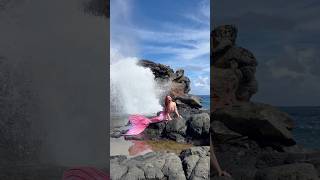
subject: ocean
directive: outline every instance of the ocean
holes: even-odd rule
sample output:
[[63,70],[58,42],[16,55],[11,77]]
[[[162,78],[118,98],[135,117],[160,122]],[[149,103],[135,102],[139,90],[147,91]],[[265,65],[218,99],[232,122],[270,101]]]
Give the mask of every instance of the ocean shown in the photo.
[[320,107],[309,107],[306,106],[302,107],[279,107],[279,109],[283,111],[288,113],[293,119],[295,123],[295,128],[293,129],[293,133],[294,137],[298,144],[302,145],[305,147],[315,149],[320,149]]
[[203,107],[201,108],[209,110],[210,108],[210,95],[195,95],[201,98],[202,103]]

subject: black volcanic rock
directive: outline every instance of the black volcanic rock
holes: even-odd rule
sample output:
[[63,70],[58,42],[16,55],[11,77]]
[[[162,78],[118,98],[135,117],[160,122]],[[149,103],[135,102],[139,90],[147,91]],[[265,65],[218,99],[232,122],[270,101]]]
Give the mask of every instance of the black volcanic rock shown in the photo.
[[153,61],[145,60],[140,60],[138,63],[138,65],[148,68],[152,71],[155,77],[155,79],[166,79],[168,80],[173,76],[174,72],[169,66],[157,63],[151,62]]
[[173,153],[159,152],[151,152],[146,154],[131,158],[124,156],[112,156],[110,162],[112,171],[111,172],[111,179],[115,180],[126,179],[144,179],[148,180],[155,179],[168,180],[172,179],[177,180],[188,180],[209,179],[209,170],[210,150],[209,146],[200,146],[198,147],[192,147],[188,149],[183,150],[179,155]]
[[287,114],[276,109],[271,106],[262,104],[252,103],[242,103],[238,105],[217,110],[213,115],[215,120],[223,122],[227,127],[236,132],[249,137],[258,141],[263,144],[273,145],[277,145],[282,144],[287,146],[296,144],[290,131],[293,126],[293,121]]
[[174,70],[168,66],[158,63],[153,62],[149,60],[140,60],[137,64],[143,67],[150,68],[154,75],[156,80],[160,83],[167,82],[169,82],[171,87],[170,92],[169,94],[174,97],[179,96],[183,96],[187,94],[191,90],[190,83],[191,83],[189,78],[184,75],[184,71],[183,69],[179,69],[174,72]]
[[213,108],[218,107],[222,107],[233,104],[239,101],[250,101],[251,97],[258,91],[258,84],[256,80],[255,76],[257,61],[253,54],[248,50],[244,48],[236,46],[237,28],[232,25],[218,26],[211,34],[212,47],[211,60],[212,84],[215,84],[212,87],[212,96],[215,103]]
[[[270,180],[319,179],[320,171],[320,155],[319,151],[312,151],[302,147],[296,143],[291,132],[294,127],[293,119],[287,114],[270,105],[250,102],[251,97],[258,91],[258,83],[255,77],[257,61],[252,52],[246,49],[236,45],[237,30],[235,26],[231,25],[224,25],[216,28],[211,34],[211,92],[212,102],[211,111],[211,132],[216,154],[222,168],[231,173],[232,178],[219,177],[215,174],[211,174],[211,179],[260,180]],[[212,168],[211,172],[215,172]]]

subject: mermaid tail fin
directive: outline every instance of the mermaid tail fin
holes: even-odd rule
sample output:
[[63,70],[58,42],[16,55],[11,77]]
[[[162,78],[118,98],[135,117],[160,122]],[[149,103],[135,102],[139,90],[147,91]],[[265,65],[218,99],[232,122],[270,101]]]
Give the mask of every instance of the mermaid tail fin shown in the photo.
[[137,135],[144,131],[146,128],[150,123],[151,122],[150,119],[145,117],[141,115],[130,115],[129,117],[129,121],[131,124],[131,128],[123,135]]
[[164,116],[164,112],[161,112],[159,116],[154,117],[150,119],[145,117],[146,116],[140,115],[130,115],[129,117],[129,121],[131,125],[131,128],[123,135],[137,135],[141,133],[147,128],[150,123],[154,123],[162,121],[165,119]]

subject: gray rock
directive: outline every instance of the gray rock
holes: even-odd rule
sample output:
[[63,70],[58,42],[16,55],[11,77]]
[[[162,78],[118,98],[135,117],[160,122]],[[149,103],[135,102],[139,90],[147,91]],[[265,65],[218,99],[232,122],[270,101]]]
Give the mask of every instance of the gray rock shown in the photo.
[[202,107],[201,100],[199,97],[191,95],[186,95],[182,96],[179,96],[175,97],[175,99],[181,101],[183,103],[188,105],[189,107],[194,108],[200,108]]
[[198,114],[193,114],[191,117],[191,118],[188,123],[188,131],[194,136],[205,136],[209,135],[210,123],[210,116],[206,113],[202,113]]
[[187,127],[186,125],[186,121],[182,118],[176,118],[172,120],[167,122],[165,129],[165,132],[166,134],[175,133],[185,136],[186,134]]
[[185,174],[183,170],[182,165],[180,158],[176,155],[172,153],[151,152],[144,155],[139,156],[129,159],[121,157],[123,156],[111,157],[111,179],[115,180],[120,179],[136,180],[137,179],[153,179],[184,180],[186,179]]
[[212,134],[213,132],[214,141],[215,143],[224,142],[224,143],[228,141],[229,140],[235,139],[243,137],[242,135],[227,128],[221,121],[217,121],[213,120],[212,122],[211,120],[211,127],[210,125],[211,131]]
[[218,120],[223,122],[227,127],[236,132],[250,137],[256,140],[260,143],[274,145],[294,145],[295,141],[289,129],[293,125],[290,122],[293,120],[287,118],[290,117],[272,107],[267,105],[254,103],[241,103],[239,105],[217,110],[214,114],[214,118],[218,119]]
[[192,147],[188,149],[181,152],[180,157],[182,159],[182,163],[188,180],[189,179],[192,180],[209,179],[210,165],[209,167],[210,159],[210,147],[208,146],[203,146],[199,147]]
[[266,168],[264,169],[258,170],[256,174],[256,180],[276,180],[274,179],[283,180],[298,180],[296,179],[303,180],[318,180],[319,178],[317,172],[312,164],[304,163],[298,163],[296,164],[291,164],[278,166]]
[[223,50],[230,46],[236,45],[235,44],[235,43],[237,36],[237,30],[235,26],[231,25],[223,25],[225,26],[220,26],[215,28],[213,32],[212,30],[211,37],[211,42],[212,40],[211,52],[213,53],[218,53]]

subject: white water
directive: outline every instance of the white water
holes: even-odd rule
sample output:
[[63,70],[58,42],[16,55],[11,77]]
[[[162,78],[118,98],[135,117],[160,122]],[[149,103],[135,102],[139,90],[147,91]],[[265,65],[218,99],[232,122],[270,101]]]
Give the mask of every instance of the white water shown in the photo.
[[160,95],[159,87],[154,80],[154,76],[151,70],[137,65],[138,59],[134,57],[124,57],[115,51],[111,49],[110,81],[110,90],[111,96],[110,100],[111,108],[111,113],[137,114],[141,114],[150,115],[162,110],[159,99]]

